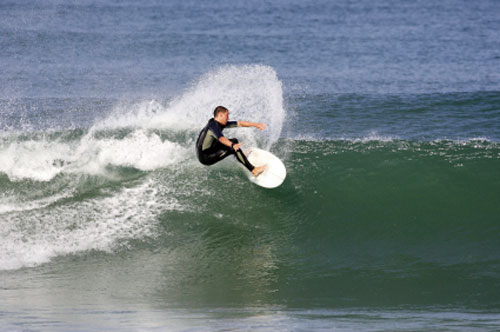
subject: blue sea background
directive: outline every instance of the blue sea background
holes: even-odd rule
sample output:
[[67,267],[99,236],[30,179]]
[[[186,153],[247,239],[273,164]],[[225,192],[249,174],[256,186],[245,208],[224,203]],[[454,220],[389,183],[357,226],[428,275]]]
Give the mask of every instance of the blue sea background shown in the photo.
[[[0,331],[146,331],[159,330],[182,331],[331,331],[497,331],[500,327],[500,33],[500,1],[226,1],[0,1],[0,6]],[[193,143],[216,105],[229,106],[232,119],[265,122],[269,130],[227,129],[225,135],[240,138],[245,149],[255,145],[272,151],[284,161],[289,175],[281,187],[270,191],[253,185],[233,159],[208,168],[197,163]]]

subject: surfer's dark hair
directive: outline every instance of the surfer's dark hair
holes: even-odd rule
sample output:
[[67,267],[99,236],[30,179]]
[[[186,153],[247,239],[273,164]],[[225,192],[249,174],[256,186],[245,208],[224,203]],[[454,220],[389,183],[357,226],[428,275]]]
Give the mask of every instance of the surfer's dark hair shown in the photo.
[[217,106],[214,110],[214,118],[220,113],[224,113],[228,112],[228,109],[226,107],[222,106]]

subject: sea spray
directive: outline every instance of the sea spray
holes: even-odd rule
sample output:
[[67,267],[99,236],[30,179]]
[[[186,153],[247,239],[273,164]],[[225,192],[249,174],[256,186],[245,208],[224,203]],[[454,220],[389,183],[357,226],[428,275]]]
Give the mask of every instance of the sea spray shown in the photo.
[[[154,236],[159,214],[174,210],[192,209],[195,205],[189,200],[179,200],[201,190],[202,195],[215,195],[214,190],[198,188],[206,181],[208,169],[197,162],[194,151],[194,143],[199,131],[210,117],[215,106],[224,105],[230,109],[231,119],[264,122],[269,126],[266,131],[244,128],[227,130],[226,135],[237,137],[248,147],[257,145],[267,149],[278,141],[285,117],[281,84],[274,70],[269,67],[256,65],[252,66],[225,66],[204,75],[184,93],[170,101],[144,100],[134,102],[120,101],[104,116],[98,117],[90,127],[62,130],[55,124],[56,129],[36,130],[3,133],[0,144],[0,195],[1,252],[0,269],[13,269],[41,264],[59,255],[76,254],[90,250],[112,250],[116,244]],[[226,170],[238,174],[242,172],[235,162]],[[227,161],[213,169],[230,166]]]
[[[281,84],[272,68],[264,66],[226,66],[205,75],[185,93],[164,105],[154,100],[131,103],[119,102],[106,118],[97,120],[84,135],[77,135],[67,139],[58,136],[29,134],[27,139],[17,140],[18,134],[12,139],[4,139],[0,144],[0,171],[8,176],[11,181],[30,179],[37,181],[49,181],[61,173],[81,173],[96,174],[103,173],[107,166],[125,166],[145,170],[152,170],[172,164],[194,156],[193,145],[199,131],[210,117],[215,106],[221,104],[227,106],[231,112],[231,119],[264,122],[269,128],[263,132],[249,129],[236,129],[225,134],[237,136],[248,147],[257,145],[268,150],[279,138],[285,117]],[[182,140],[168,141],[174,135],[184,135]]]

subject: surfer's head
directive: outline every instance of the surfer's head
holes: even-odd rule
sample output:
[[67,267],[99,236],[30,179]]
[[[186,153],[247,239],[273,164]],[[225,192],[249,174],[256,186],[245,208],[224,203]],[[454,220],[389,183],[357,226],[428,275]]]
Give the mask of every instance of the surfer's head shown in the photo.
[[214,111],[214,119],[223,125],[226,125],[229,117],[229,111],[226,107],[222,106],[217,106]]

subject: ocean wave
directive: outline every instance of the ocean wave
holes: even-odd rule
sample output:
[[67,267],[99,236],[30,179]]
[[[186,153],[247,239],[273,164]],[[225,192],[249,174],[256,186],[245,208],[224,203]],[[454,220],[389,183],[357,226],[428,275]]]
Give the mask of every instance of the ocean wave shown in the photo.
[[154,216],[162,210],[176,208],[174,197],[169,201],[158,202],[157,191],[153,182],[149,180],[133,188],[122,188],[112,195],[102,196],[83,201],[71,201],[67,204],[61,205],[41,206],[37,209],[26,211],[13,211],[2,215],[0,234],[0,270],[7,270],[30,266],[34,266],[47,262],[52,258],[59,255],[73,254],[83,251],[93,250],[110,251],[116,245],[119,239],[127,239],[142,238],[154,235],[155,220]]
[[[212,190],[199,188],[199,182],[205,179],[205,168],[198,163],[195,156],[194,143],[199,131],[211,116],[216,105],[226,105],[230,110],[232,119],[265,122],[269,129],[264,132],[246,129],[232,129],[228,135],[236,135],[247,147],[258,145],[267,149],[279,139],[285,116],[281,84],[274,69],[264,66],[225,66],[204,75],[183,94],[166,103],[153,100],[117,103],[112,111],[94,122],[89,128],[52,129],[39,131],[30,126],[1,133],[0,142],[0,270],[11,269],[42,264],[59,255],[76,254],[91,250],[109,251],[122,242],[157,236],[154,229],[158,223],[158,216],[167,211],[198,208],[188,200],[178,203],[181,198],[196,193],[206,196],[218,194]],[[225,168],[225,161],[213,169]]]
[[[50,181],[60,174],[79,173],[105,175],[107,166],[129,167],[148,171],[179,163],[194,154],[193,145],[199,131],[211,116],[215,106],[222,104],[230,109],[232,119],[265,122],[269,129],[258,133],[254,131],[237,129],[234,133],[248,146],[258,145],[268,149],[280,136],[285,114],[283,107],[281,83],[273,69],[265,66],[226,66],[205,75],[183,94],[164,105],[154,100],[129,104],[124,102],[116,105],[113,111],[103,119],[98,119],[84,134],[71,136],[72,130],[55,135],[50,131],[39,134],[29,132],[4,134],[0,146],[0,172],[7,175],[11,181],[33,180],[38,181]],[[169,141],[174,135],[186,133],[181,141]]]

